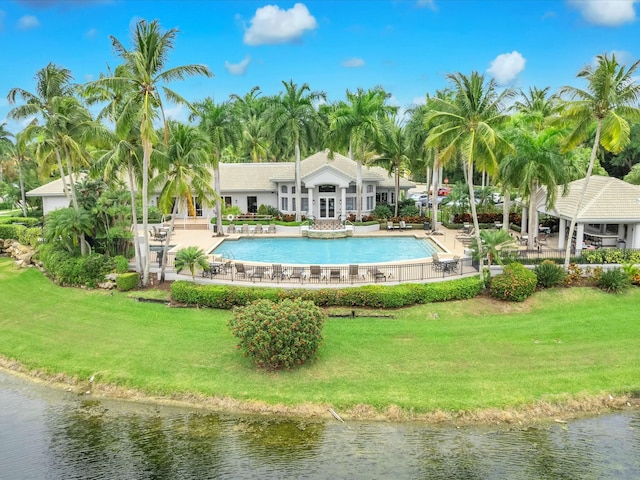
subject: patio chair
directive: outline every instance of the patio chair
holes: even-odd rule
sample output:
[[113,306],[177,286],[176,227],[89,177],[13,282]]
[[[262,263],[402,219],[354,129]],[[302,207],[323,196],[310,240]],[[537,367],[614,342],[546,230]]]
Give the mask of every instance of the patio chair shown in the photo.
[[312,281],[315,279],[319,282],[322,276],[322,270],[320,266],[318,265],[313,265],[310,267],[310,271],[309,280]]
[[399,225],[399,229],[402,230],[406,230],[412,228],[412,226],[407,226],[405,221],[403,220],[401,220]]
[[329,277],[329,281],[338,280],[336,281],[340,282],[342,278],[341,273],[339,268],[331,268],[330,271]]
[[248,224],[243,224],[241,228],[241,233],[246,234],[250,233],[249,232],[249,228]]
[[387,230],[392,230],[394,229],[394,225],[392,221],[387,221]]
[[275,234],[276,232],[276,225],[272,223],[273,224],[270,224],[268,228],[267,233],[271,233]]
[[433,267],[435,271],[442,271],[444,268],[444,263],[439,257],[436,251],[432,255],[432,259]]
[[236,226],[233,224],[229,224],[227,228],[227,233],[230,234],[235,234],[236,232]]
[[304,272],[304,268],[302,267],[293,267],[291,274],[289,275],[289,279],[298,279],[302,284],[302,282],[305,277]]
[[263,225],[259,223],[255,226],[255,233],[258,234],[262,234],[263,232]]

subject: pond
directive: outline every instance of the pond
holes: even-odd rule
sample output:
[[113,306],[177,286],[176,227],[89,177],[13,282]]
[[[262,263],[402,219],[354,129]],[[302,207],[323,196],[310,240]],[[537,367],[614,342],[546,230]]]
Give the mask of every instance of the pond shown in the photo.
[[217,247],[209,253],[220,254],[232,259],[270,263],[301,264],[332,264],[379,263],[422,259],[430,257],[438,248],[428,239],[409,236],[390,236],[388,237],[351,237],[327,240],[296,237],[285,238],[279,237],[273,238],[243,238],[236,240],[226,239]]
[[640,412],[627,412],[571,421],[565,424],[551,422],[529,426],[483,426],[459,428],[412,423],[315,421],[227,415],[203,411],[144,404],[93,399],[89,396],[49,389],[0,372],[0,479],[167,479],[250,478],[269,479],[292,478],[326,479],[347,478],[387,479],[567,479],[640,478]]

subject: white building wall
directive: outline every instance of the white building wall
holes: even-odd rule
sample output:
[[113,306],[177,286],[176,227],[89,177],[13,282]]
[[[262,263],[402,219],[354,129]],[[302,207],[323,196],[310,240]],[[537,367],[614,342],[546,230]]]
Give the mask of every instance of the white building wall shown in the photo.
[[64,208],[68,208],[70,205],[70,200],[66,197],[62,196],[52,197],[42,196],[43,204],[43,214],[45,215],[50,212],[56,210]]

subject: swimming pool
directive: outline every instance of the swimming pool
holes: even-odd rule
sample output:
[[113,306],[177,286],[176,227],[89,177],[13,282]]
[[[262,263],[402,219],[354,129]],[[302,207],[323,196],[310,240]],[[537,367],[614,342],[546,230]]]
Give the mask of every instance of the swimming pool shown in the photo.
[[397,237],[349,237],[340,239],[322,240],[295,237],[291,238],[242,238],[238,240],[225,240],[216,248],[208,253],[222,255],[239,260],[269,263],[300,264],[345,264],[390,262],[420,259],[430,257],[438,249],[427,239],[420,239],[413,237]]

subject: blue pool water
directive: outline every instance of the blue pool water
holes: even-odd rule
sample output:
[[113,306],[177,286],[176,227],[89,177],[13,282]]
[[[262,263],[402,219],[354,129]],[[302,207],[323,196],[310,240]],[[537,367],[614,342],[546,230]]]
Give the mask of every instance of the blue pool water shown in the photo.
[[328,240],[301,238],[266,238],[242,238],[238,240],[225,240],[219,246],[209,253],[220,254],[239,260],[272,263],[297,264],[338,264],[373,263],[412,260],[430,257],[436,249],[433,244],[426,239],[418,239],[414,237],[352,237]]

